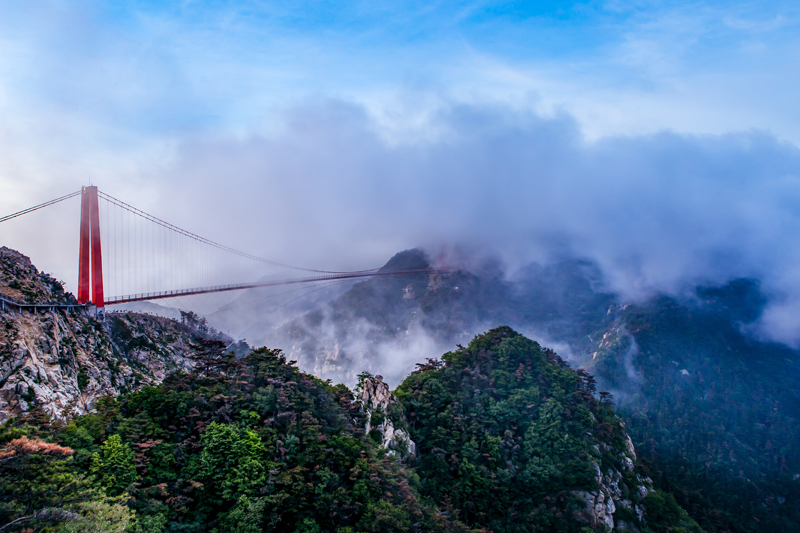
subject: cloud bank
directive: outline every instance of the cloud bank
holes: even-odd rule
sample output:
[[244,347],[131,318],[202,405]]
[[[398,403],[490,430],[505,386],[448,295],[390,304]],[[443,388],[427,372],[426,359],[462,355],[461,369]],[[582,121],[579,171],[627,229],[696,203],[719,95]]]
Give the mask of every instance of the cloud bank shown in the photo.
[[800,192],[800,149],[759,131],[713,136],[693,136],[667,132],[646,136],[609,137],[587,142],[574,119],[567,115],[548,118],[494,105],[449,104],[428,116],[422,137],[413,129],[389,133],[361,106],[334,100],[302,106],[287,114],[284,130],[277,134],[236,139],[199,140],[183,144],[175,163],[163,169],[165,198],[181,197],[183,206],[204,206],[200,232],[226,234],[261,253],[334,268],[377,265],[396,251],[422,245],[433,251],[455,246],[474,254],[499,255],[510,269],[525,262],[565,256],[587,257],[599,263],[612,288],[633,301],[657,292],[684,293],[697,283],[722,283],[735,277],[757,277],[772,300],[762,320],[761,331],[770,338],[795,344],[800,338]]

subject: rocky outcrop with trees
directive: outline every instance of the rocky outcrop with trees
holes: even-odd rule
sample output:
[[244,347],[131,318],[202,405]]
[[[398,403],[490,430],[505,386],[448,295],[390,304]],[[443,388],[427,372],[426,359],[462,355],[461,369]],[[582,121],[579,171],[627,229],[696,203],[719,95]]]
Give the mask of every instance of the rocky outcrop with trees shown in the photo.
[[359,381],[356,390],[356,402],[365,418],[364,426],[365,432],[370,437],[382,448],[403,458],[416,455],[416,445],[408,433],[408,424],[403,412],[402,406],[384,381],[381,375],[374,376],[364,371],[359,377]]
[[[159,384],[169,372],[190,369],[194,343],[209,336],[193,325],[155,316],[132,313],[110,313],[103,319],[98,319],[85,308],[38,307],[21,309],[7,306],[0,313],[0,423],[11,417],[20,415],[37,406],[56,419],[64,419],[89,412],[99,397],[132,391],[142,386]],[[0,251],[0,296],[17,302],[31,304],[76,303],[72,295],[65,292],[61,283],[47,274],[38,271],[24,255],[4,247]]]

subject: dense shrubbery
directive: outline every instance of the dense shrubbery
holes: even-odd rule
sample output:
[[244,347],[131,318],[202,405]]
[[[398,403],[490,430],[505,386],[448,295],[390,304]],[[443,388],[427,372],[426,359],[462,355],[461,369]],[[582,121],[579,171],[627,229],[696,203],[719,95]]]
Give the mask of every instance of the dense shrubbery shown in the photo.
[[[626,451],[624,430],[609,403],[596,400],[593,394],[593,381],[587,374],[574,372],[553,352],[507,328],[498,328],[477,338],[467,347],[445,355],[442,362],[432,361],[407,378],[397,390],[397,396],[405,406],[412,438],[419,443],[420,455],[417,463],[422,493],[473,527],[485,527],[494,532],[579,531],[587,526],[574,517],[587,507],[572,491],[596,491],[595,464],[604,472],[609,468],[625,472],[621,461]],[[628,473],[627,483],[623,482],[624,498],[636,501],[635,487],[638,483],[633,473]]]
[[[248,532],[276,531],[301,533],[422,532],[463,532],[603,531],[603,524],[586,525],[585,504],[573,491],[597,491],[596,467],[625,472],[621,485],[625,497],[637,502],[637,474],[624,468],[626,435],[609,402],[595,399],[591,376],[570,370],[555,353],[503,327],[475,339],[468,348],[446,354],[441,361],[428,361],[397,390],[412,436],[421,447],[418,457],[405,464],[376,445],[380,440],[364,434],[364,414],[346,386],[332,386],[300,371],[277,350],[259,349],[239,360],[218,341],[204,341],[193,373],[170,375],[162,385],[98,402],[96,412],[59,425],[35,409],[24,418],[10,421],[0,428],[0,524],[4,531],[106,531],[135,533]],[[648,524],[663,532],[682,511],[670,498],[660,497],[660,520]],[[619,517],[635,523],[633,510],[621,510]]]
[[[62,459],[37,455],[23,469],[3,470],[1,525],[45,508],[57,508],[69,513],[84,503],[112,501],[94,512],[111,514],[119,509],[112,497],[121,496],[136,513],[136,522],[128,525],[130,531],[150,532],[233,531],[362,532],[373,531],[445,531],[464,530],[419,501],[415,488],[416,479],[365,439],[352,422],[362,415],[351,405],[352,395],[344,386],[333,387],[295,369],[277,350],[259,349],[239,362],[210,345],[195,374],[171,375],[161,387],[143,389],[128,396],[100,401],[95,414],[79,417],[62,428],[20,420],[4,426],[0,443],[25,434],[53,439],[75,451]],[[28,526],[48,523],[44,516],[27,520]]]

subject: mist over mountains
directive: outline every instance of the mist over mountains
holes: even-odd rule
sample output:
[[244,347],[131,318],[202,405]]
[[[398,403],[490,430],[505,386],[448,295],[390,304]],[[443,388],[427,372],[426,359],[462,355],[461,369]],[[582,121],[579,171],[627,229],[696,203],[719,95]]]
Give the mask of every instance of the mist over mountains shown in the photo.
[[[800,516],[790,494],[800,494],[800,425],[800,352],[785,344],[764,339],[760,321],[771,303],[758,279],[741,278],[718,284],[698,285],[678,296],[661,293],[634,301],[614,291],[598,265],[588,260],[566,259],[543,264],[532,263],[507,274],[498,261],[473,261],[467,267],[442,274],[412,274],[372,279],[337,288],[333,294],[317,291],[316,301],[293,301],[293,311],[274,321],[264,320],[246,336],[250,343],[280,347],[305,370],[324,379],[352,384],[363,371],[382,375],[390,385],[398,385],[420,362],[439,355],[502,323],[557,351],[574,368],[585,368],[598,381],[598,389],[612,393],[636,446],[653,465],[652,475],[676,494],[681,505],[709,531],[790,531]],[[433,258],[418,248],[398,253],[382,268],[387,271],[410,270],[446,264],[444,256]],[[265,304],[260,316],[258,306],[247,308],[246,327],[273,308]],[[232,308],[212,319],[242,323],[242,317]],[[241,298],[253,300],[256,292]]]
[[[568,354],[573,348],[566,343],[572,341],[577,348],[588,344],[582,339],[599,327],[615,297],[602,291],[600,273],[590,262],[572,260],[544,266],[530,265],[508,278],[496,262],[489,261],[439,274],[404,274],[304,289],[253,289],[206,317],[212,325],[224,331],[240,333],[253,345],[281,346],[303,368],[325,379],[330,378],[335,382],[354,383],[357,374],[364,370],[382,374],[389,384],[397,384],[414,368],[414,364],[427,357],[435,357],[458,343],[467,343],[476,333],[490,329],[497,324],[509,324],[539,339],[557,340]],[[435,263],[421,248],[397,253],[380,270],[385,272],[424,269],[433,266],[441,267],[446,259],[440,256]]]
[[[717,135],[692,135],[669,132],[588,140],[570,114],[543,115],[498,104],[471,103],[445,98],[422,119],[420,128],[389,128],[364,106],[336,100],[311,103],[286,111],[281,131],[242,139],[209,139],[186,142],[170,168],[167,199],[180,193],[187,206],[227,206],[227,221],[199,221],[201,234],[221,223],[249,249],[251,242],[279,257],[292,257],[295,262],[346,270],[376,266],[397,251],[419,245],[430,251],[457,245],[467,257],[496,257],[512,272],[532,262],[545,264],[569,257],[587,258],[599,267],[609,288],[627,301],[640,301],[662,292],[685,297],[698,285],[717,285],[743,276],[759,279],[770,300],[757,327],[766,338],[792,343],[800,339],[800,323],[796,323],[800,286],[794,266],[798,263],[800,150],[764,131],[754,131]],[[234,176],[230,187],[216,188],[219,174]]]
[[[0,6],[0,356],[0,531],[108,529],[116,512],[118,533],[280,532],[309,533],[532,532],[767,533],[800,531],[800,110],[800,3],[784,0],[761,2],[301,2],[74,2],[34,0]],[[91,255],[94,304],[147,294],[165,298],[97,308],[71,304],[79,269]],[[328,279],[372,267],[394,275],[357,280]],[[86,184],[100,188],[98,199],[82,195],[80,241],[77,191]]]
[[[741,278],[718,285],[700,285],[678,297],[661,293],[634,303],[611,290],[598,265],[586,260],[569,259],[545,264],[530,264],[509,275],[494,260],[444,274],[407,274],[359,282],[325,298],[297,305],[294,317],[287,315],[247,338],[281,348],[305,370],[334,382],[355,383],[358,372],[381,374],[392,385],[399,384],[420,361],[437,356],[500,324],[506,324],[547,346],[555,348],[575,368],[587,369],[597,379],[599,390],[612,392],[636,445],[653,464],[653,475],[676,492],[679,501],[707,530],[738,531],[736,523],[748,523],[742,530],[790,531],[800,515],[789,494],[800,494],[800,429],[800,352],[784,344],[762,339],[759,323],[770,302],[757,279]],[[413,270],[436,264],[423,250],[415,249],[397,253],[382,269],[386,270]],[[751,486],[746,496],[740,494],[746,484]]]
[[[109,315],[112,325],[124,317],[137,317],[137,324],[162,322],[179,332],[187,328],[213,337],[221,353],[237,339],[216,334],[225,321],[247,332],[250,343],[270,346],[255,350],[311,373],[313,382],[338,390],[359,386],[371,375],[401,389],[426,373],[458,358],[467,342],[480,363],[466,365],[453,373],[460,395],[495,393],[498,385],[480,369],[481,364],[508,363],[502,350],[492,355],[476,346],[476,332],[489,331],[485,339],[502,332],[517,336],[505,323],[531,336],[535,350],[547,345],[548,358],[581,379],[582,392],[609,407],[615,405],[625,424],[619,431],[601,424],[599,431],[619,444],[629,435],[641,461],[636,471],[677,500],[662,509],[684,509],[704,530],[723,533],[743,531],[794,531],[800,523],[800,352],[786,345],[758,338],[757,324],[769,302],[757,280],[742,278],[721,285],[699,286],[682,298],[662,294],[631,304],[609,289],[598,266],[589,261],[572,259],[542,265],[533,263],[507,276],[496,261],[473,262],[468,268],[429,273],[412,272],[447,260],[441,255],[435,259],[418,248],[396,254],[381,270],[404,273],[354,283],[309,287],[291,294],[290,289],[265,294],[261,289],[248,291],[205,317],[186,312],[179,322],[130,313]],[[153,339],[162,337],[172,343],[177,338],[166,328],[142,328],[119,341],[140,360],[143,346],[162,352]],[[40,378],[22,368],[28,388],[11,386],[12,393],[30,398]],[[512,395],[523,370],[510,366],[501,377]],[[241,342],[225,361],[232,363],[252,350]],[[104,321],[86,317],[102,337],[109,335]],[[420,405],[420,392],[407,391],[409,406]],[[492,416],[504,417],[506,406],[501,402],[490,409]],[[4,316],[15,324],[29,319],[6,310]],[[484,405],[478,401],[473,419],[482,420]],[[9,288],[20,286],[18,275],[6,279]],[[58,341],[34,342],[44,350]],[[529,404],[517,397],[514,404],[522,410]],[[175,311],[151,305],[145,311]],[[5,367],[14,370],[10,354]],[[557,418],[569,427],[571,418]],[[28,271],[38,274],[28,261]]]
[[[548,346],[553,346],[576,366],[589,366],[608,346],[607,334],[612,327],[625,330],[619,319],[627,309],[651,306],[670,298],[658,295],[635,304],[613,291],[597,264],[584,259],[566,259],[545,264],[531,263],[509,274],[497,260],[459,261],[465,267],[438,274],[407,274],[303,288],[252,289],[206,316],[211,325],[245,339],[253,345],[280,346],[306,370],[333,382],[354,383],[359,371],[381,372],[390,384],[399,383],[423,358],[434,357],[499,324],[507,324]],[[757,324],[769,302],[757,281],[742,279],[730,285],[745,293],[741,301],[730,295],[718,302],[709,296],[728,289],[699,287],[674,302],[690,310],[714,303],[725,310],[735,304],[727,323],[739,329],[743,337],[756,343],[759,333]],[[455,263],[454,255],[441,254],[435,259],[419,248],[398,253],[382,267],[382,271],[416,270]]]
[[[256,255],[329,270],[354,270],[379,266],[396,251],[422,245],[428,251],[456,245],[466,257],[497,257],[512,273],[533,262],[544,264],[570,257],[586,258],[599,267],[610,290],[628,301],[641,301],[661,292],[684,297],[700,285],[719,285],[736,278],[758,278],[770,300],[754,329],[765,338],[796,345],[800,336],[800,279],[797,274],[800,227],[800,149],[765,131],[742,131],[721,135],[702,135],[665,131],[647,135],[607,136],[588,140],[574,116],[566,112],[545,114],[498,103],[472,102],[444,95],[419,120],[400,124],[386,121],[364,105],[332,97],[283,108],[276,129],[242,136],[210,135],[177,140],[169,158],[141,162],[122,180],[103,187],[138,206],[200,234]],[[72,229],[52,219],[41,223],[53,232],[51,242],[36,243],[37,225],[21,226],[4,236],[8,245],[27,250],[45,269],[74,280]]]

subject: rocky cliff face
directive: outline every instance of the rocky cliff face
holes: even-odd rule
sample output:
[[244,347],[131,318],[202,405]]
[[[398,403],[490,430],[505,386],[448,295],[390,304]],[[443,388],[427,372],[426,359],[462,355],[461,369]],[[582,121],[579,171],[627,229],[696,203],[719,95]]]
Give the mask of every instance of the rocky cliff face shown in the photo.
[[[644,522],[646,509],[642,502],[652,489],[652,480],[634,473],[634,465],[637,457],[630,436],[625,436],[626,449],[621,453],[617,450],[616,455],[621,468],[609,467],[603,473],[599,464],[593,463],[598,489],[592,492],[578,491],[574,493],[585,502],[584,518],[592,525],[604,524],[612,531],[639,531],[635,524]],[[602,447],[604,453],[615,453],[612,449],[604,444],[599,444],[598,449]]]
[[359,405],[366,418],[365,431],[380,446],[393,454],[397,454],[401,457],[412,456],[416,454],[416,445],[409,435],[407,429],[407,422],[397,399],[390,391],[389,387],[380,375],[372,376],[362,374],[362,379],[356,391],[356,401]]
[[77,303],[76,299],[70,294],[65,292],[61,283],[48,274],[38,271],[29,258],[16,251],[3,246],[0,250],[0,297],[4,297],[20,303]]
[[[146,385],[159,383],[169,371],[190,369],[192,344],[204,335],[191,327],[169,319],[133,313],[109,314],[105,320],[99,320],[82,308],[41,308],[37,311],[22,311],[9,307],[0,312],[0,423],[37,405],[54,418],[61,419],[89,411],[98,398],[108,395],[116,395]],[[75,303],[74,297],[64,292],[62,284],[49,275],[38,272],[27,257],[3,246],[0,250],[0,295],[23,303]]]

